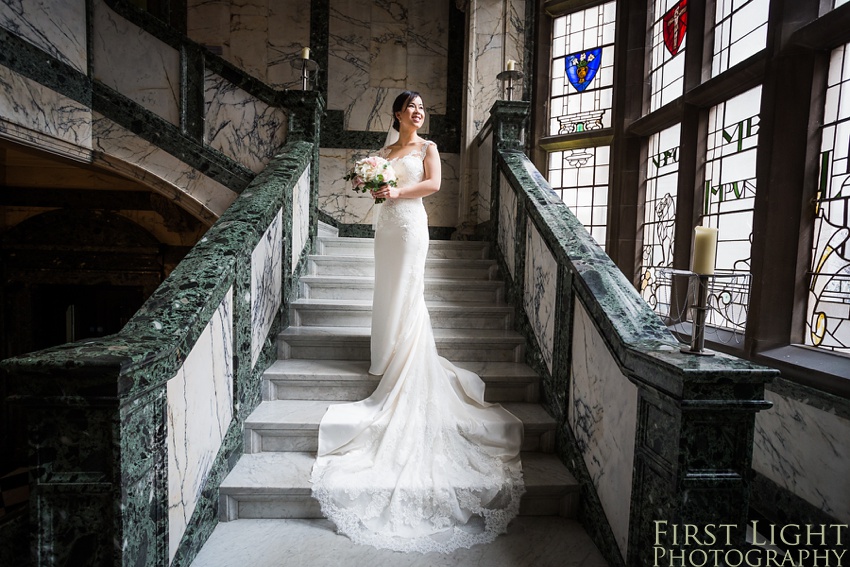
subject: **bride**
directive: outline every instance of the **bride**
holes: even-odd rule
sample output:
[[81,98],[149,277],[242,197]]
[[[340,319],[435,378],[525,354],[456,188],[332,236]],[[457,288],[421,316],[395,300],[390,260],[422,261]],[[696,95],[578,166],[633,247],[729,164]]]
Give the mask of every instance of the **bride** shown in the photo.
[[383,376],[375,392],[364,401],[330,406],[320,425],[318,456],[312,472],[312,491],[326,517],[355,542],[398,551],[443,552],[492,541],[517,514],[524,489],[519,453],[523,435],[521,422],[501,406],[484,402],[484,384],[478,375],[459,368],[438,355],[424,296],[424,270],[429,241],[428,222],[421,198],[439,191],[441,171],[437,145],[416,135],[424,120],[424,107],[418,92],[405,91],[395,99],[392,109],[398,140],[379,152],[392,163],[398,178],[398,187],[384,185],[372,196],[385,198],[376,224],[375,263],[370,374]]

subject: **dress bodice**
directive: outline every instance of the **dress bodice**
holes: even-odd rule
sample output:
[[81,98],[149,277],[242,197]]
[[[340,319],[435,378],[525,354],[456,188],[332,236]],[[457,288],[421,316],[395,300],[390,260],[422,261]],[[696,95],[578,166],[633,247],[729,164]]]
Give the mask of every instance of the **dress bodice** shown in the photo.
[[[396,172],[398,185],[400,187],[404,187],[421,182],[424,177],[424,159],[429,145],[434,143],[430,141],[425,141],[420,148],[398,158],[393,158],[390,162]],[[386,146],[380,150],[380,155],[385,158],[389,155],[390,151]]]
[[[427,218],[421,196],[416,198],[407,198],[389,199],[383,203],[377,222],[376,229],[386,228],[390,224],[403,230],[402,238],[406,240],[410,231],[419,228],[427,233]],[[396,174],[398,187],[406,187],[421,182],[424,177],[424,158],[431,141],[426,141],[421,147],[403,156],[391,159],[390,162]],[[379,155],[386,158],[391,151],[385,147],[380,150]]]

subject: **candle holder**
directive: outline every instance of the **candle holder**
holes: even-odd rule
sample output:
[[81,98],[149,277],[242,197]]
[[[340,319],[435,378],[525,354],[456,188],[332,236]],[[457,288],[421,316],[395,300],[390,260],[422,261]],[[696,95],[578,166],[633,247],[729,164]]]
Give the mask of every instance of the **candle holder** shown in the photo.
[[697,288],[695,300],[695,304],[691,305],[692,323],[691,343],[689,348],[682,347],[681,352],[683,353],[707,357],[714,356],[714,352],[708,352],[704,348],[706,320],[707,312],[709,308],[707,303],[708,293],[708,284],[710,275],[692,273],[691,277],[697,277]]
[[300,69],[301,73],[302,90],[306,91],[311,90],[310,86],[310,76],[314,73],[318,71],[319,67],[318,63],[308,58],[293,59],[291,62],[292,67],[296,69]]
[[[513,81],[521,79],[525,76],[521,71],[515,70],[505,70],[497,75],[497,80],[503,81],[503,86],[505,90],[508,102],[512,100],[512,92],[514,88]],[[504,82],[507,81],[507,86],[504,87]]]

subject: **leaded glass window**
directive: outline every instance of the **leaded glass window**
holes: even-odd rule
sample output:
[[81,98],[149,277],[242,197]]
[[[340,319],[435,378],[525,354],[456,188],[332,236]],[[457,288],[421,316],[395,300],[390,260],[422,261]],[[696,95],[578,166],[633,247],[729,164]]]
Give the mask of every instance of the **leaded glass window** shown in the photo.
[[850,149],[850,43],[832,51],[828,74],[821,144],[819,185],[814,205],[815,209],[814,235],[808,298],[805,344],[837,352],[850,353],[850,242],[850,158],[847,153]]
[[767,23],[769,7],[769,0],[717,0],[716,5],[714,35],[714,51],[712,59],[712,76],[716,76],[766,47],[767,35]]
[[611,126],[611,114],[613,87],[615,12],[615,1],[556,18],[553,22],[552,81],[551,90],[549,135],[576,133]]
[[557,151],[549,153],[549,181],[553,188],[600,245],[604,246],[606,233],[610,146],[595,147]]
[[742,332],[746,324],[750,285],[752,229],[756,186],[756,163],[761,87],[757,87],[710,108],[709,116],[702,217],[702,225],[718,228],[716,275],[712,283],[709,301],[712,308],[708,315],[708,323],[714,326]]
[[688,16],[687,7],[688,0],[650,0],[650,112],[654,111],[682,95],[683,91],[685,59],[684,55]]
[[640,286],[641,295],[661,315],[670,315],[670,292],[671,284],[669,271],[673,266],[673,259],[679,161],[680,125],[677,124],[650,137],[648,143],[648,155],[646,164],[645,209],[643,228],[643,247]]

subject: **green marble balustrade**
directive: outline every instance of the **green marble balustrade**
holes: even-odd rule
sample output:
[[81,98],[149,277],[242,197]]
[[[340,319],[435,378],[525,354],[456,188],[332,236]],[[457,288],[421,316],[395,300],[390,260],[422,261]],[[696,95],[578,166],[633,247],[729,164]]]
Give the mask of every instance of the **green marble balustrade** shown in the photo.
[[[700,357],[681,353],[679,344],[623,274],[560,199],[522,150],[529,110],[528,102],[498,100],[491,110],[494,142],[489,239],[493,241],[508,287],[508,297],[517,307],[519,329],[525,333],[530,347],[526,361],[541,373],[544,405],[560,422],[557,443],[559,455],[583,483],[583,522],[611,565],[652,566],[657,520],[681,525],[734,524],[733,542],[743,548],[748,506],[755,414],[772,406],[764,397],[764,385],[778,375],[778,371],[729,356]],[[569,399],[575,352],[573,337],[578,306],[586,314],[620,371],[624,385],[633,384],[637,389],[633,466],[628,524],[628,547],[624,552],[618,545],[612,518],[607,516],[585,461],[586,447],[580,447],[568,420],[569,405],[578,401]],[[524,309],[526,262],[531,261],[526,250],[527,235],[533,226],[557,264],[553,345],[539,344],[532,322],[535,316]],[[515,224],[509,250],[499,249],[500,179],[505,178],[517,197]],[[660,546],[675,548],[683,542],[673,543],[669,527]],[[597,409],[602,412],[620,412],[614,405]],[[511,278],[507,260],[510,255],[515,276]]]
[[[217,488],[242,451],[242,422],[259,403],[262,373],[276,357],[275,338],[288,311],[289,298],[315,239],[317,199],[315,180],[318,157],[316,144],[322,101],[315,93],[286,95],[290,113],[298,115],[286,144],[237,199],[119,333],[106,338],[76,342],[3,361],[1,367],[11,395],[9,402],[25,406],[35,469],[31,499],[32,565],[169,565],[166,383],[178,372],[192,348],[229,291],[233,290],[233,418],[171,565],[189,565],[217,521]],[[257,365],[251,366],[251,255],[267,228],[282,209],[283,225],[282,277],[285,291],[278,318],[267,335]],[[296,266],[292,267],[292,190],[308,166],[313,176],[310,194],[311,234]]]

